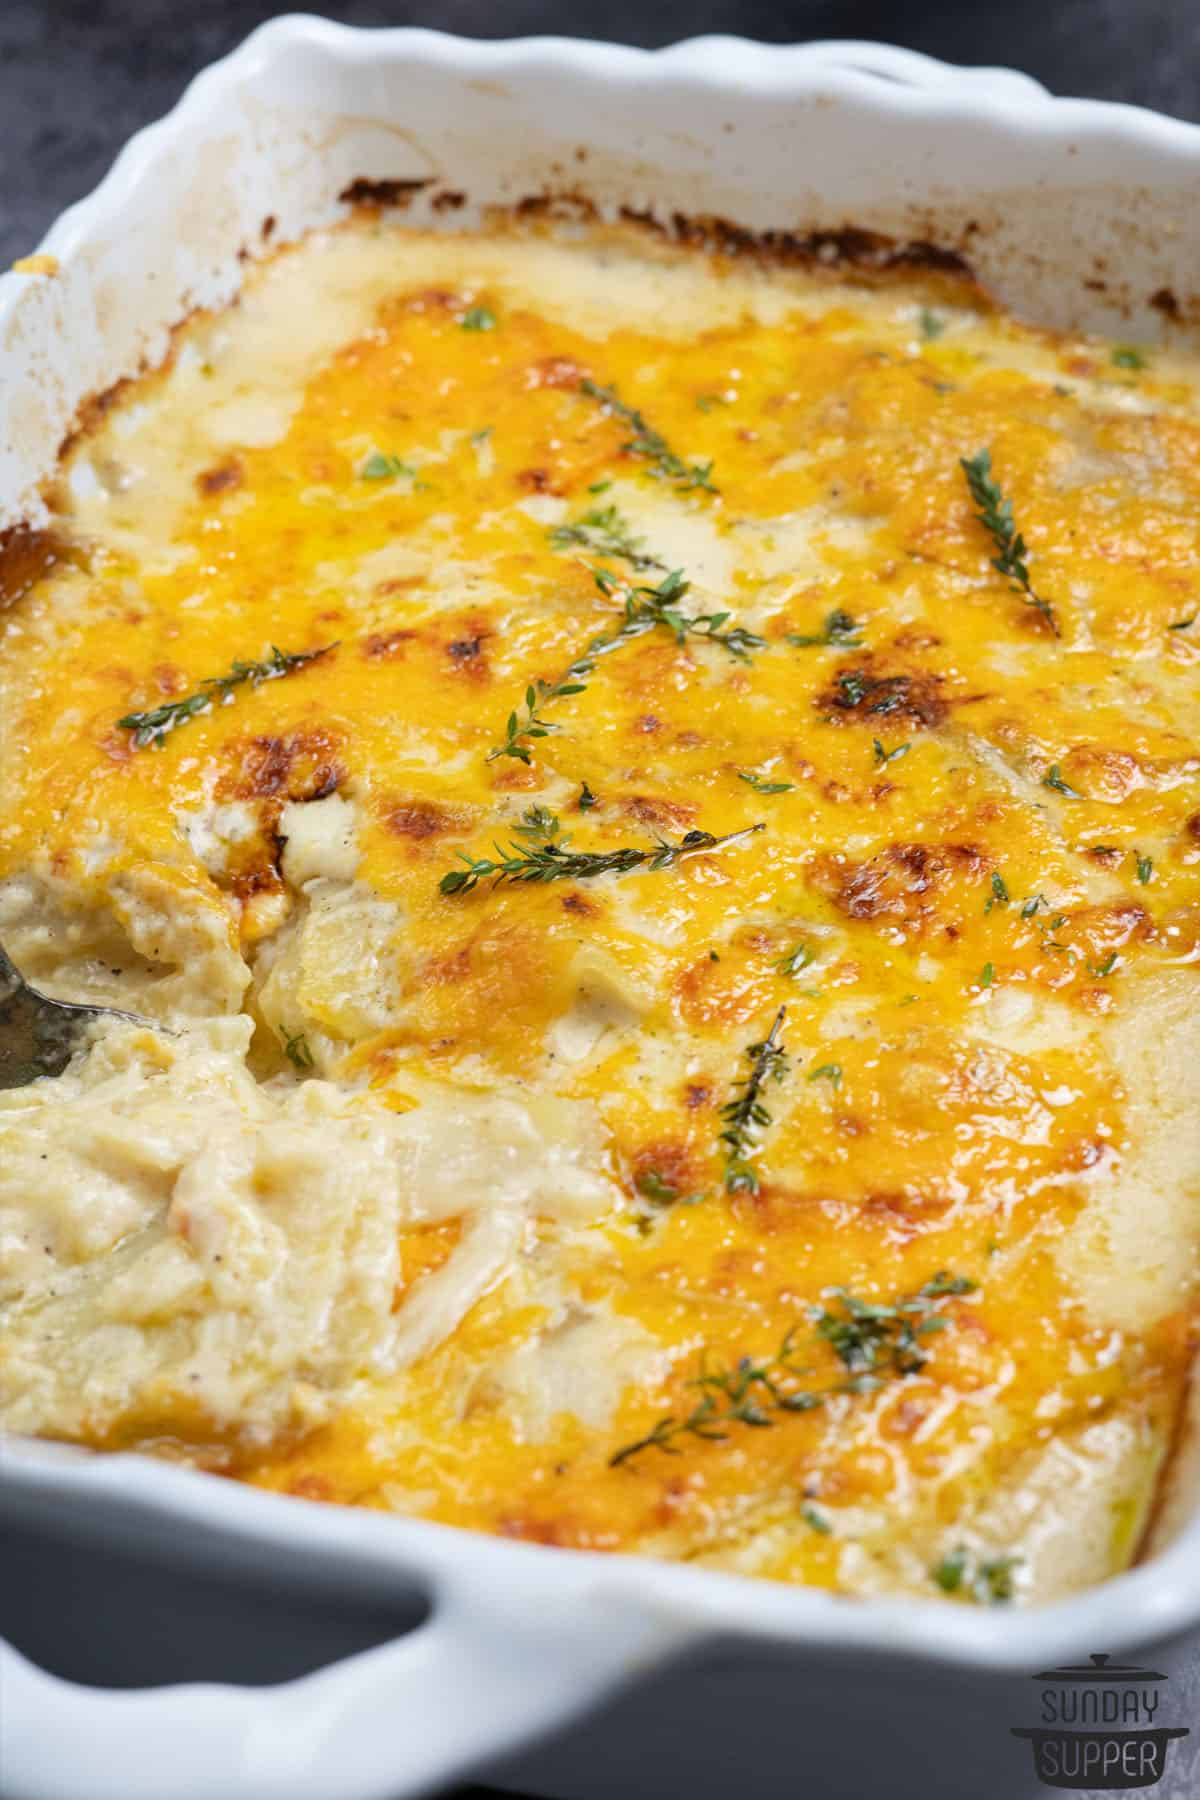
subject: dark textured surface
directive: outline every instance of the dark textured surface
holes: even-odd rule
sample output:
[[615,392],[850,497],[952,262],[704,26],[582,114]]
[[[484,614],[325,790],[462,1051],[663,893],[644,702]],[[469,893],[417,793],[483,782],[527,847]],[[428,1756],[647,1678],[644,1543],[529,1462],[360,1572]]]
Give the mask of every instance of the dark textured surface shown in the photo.
[[[1200,0],[1012,0],[986,8],[974,0],[929,0],[924,6],[873,0],[661,0],[653,7],[624,0],[582,0],[554,7],[535,0],[446,0],[444,5],[330,4],[319,10],[356,25],[416,24],[490,37],[540,32],[611,38],[651,47],[701,32],[726,31],[778,42],[824,36],[884,39],[963,63],[1006,63],[1026,70],[1056,92],[1123,100],[1200,120]],[[193,73],[234,46],[252,27],[284,7],[210,0],[0,0],[0,267],[32,248],[62,207],[91,190],[129,134],[170,108]],[[1157,1800],[1191,1800],[1197,1762],[1181,1756],[1172,1775],[1154,1792]],[[1176,1683],[1175,1706],[1200,1721],[1199,1663]],[[920,1792],[919,1771],[898,1768],[893,1800]],[[818,1800],[851,1800],[798,1778],[796,1788]],[[7,1584],[7,1611],[21,1600],[19,1569]],[[37,1603],[54,1602],[41,1587]]]

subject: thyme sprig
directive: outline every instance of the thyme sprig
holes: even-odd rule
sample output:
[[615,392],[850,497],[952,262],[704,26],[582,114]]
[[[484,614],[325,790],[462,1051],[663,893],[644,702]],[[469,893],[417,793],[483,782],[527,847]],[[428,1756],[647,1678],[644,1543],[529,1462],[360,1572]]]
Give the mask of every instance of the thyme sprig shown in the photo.
[[949,1322],[937,1302],[973,1292],[976,1283],[941,1271],[915,1293],[886,1306],[862,1301],[840,1289],[833,1291],[837,1308],[812,1308],[817,1337],[831,1347],[847,1372],[846,1377],[822,1388],[799,1385],[813,1372],[797,1347],[798,1325],[791,1326],[776,1352],[767,1358],[741,1357],[731,1368],[713,1368],[702,1353],[698,1374],[686,1384],[701,1394],[691,1411],[661,1417],[645,1436],[619,1449],[609,1458],[609,1467],[618,1467],[649,1448],[678,1455],[680,1438],[691,1437],[704,1441],[726,1441],[734,1425],[765,1429],[778,1423],[781,1417],[817,1410],[834,1397],[875,1392],[887,1378],[902,1378],[917,1373],[929,1360],[922,1341],[946,1328]]
[[559,550],[580,548],[602,556],[622,559],[638,570],[665,569],[666,565],[643,549],[641,539],[635,535],[617,505],[613,503],[605,507],[594,507],[576,520],[553,527],[548,534],[550,545]]
[[879,1372],[905,1375],[917,1372],[929,1359],[919,1340],[946,1329],[945,1316],[929,1309],[929,1302],[946,1297],[960,1297],[974,1290],[972,1281],[941,1271],[912,1296],[890,1305],[865,1302],[843,1289],[832,1290],[836,1306],[817,1311],[815,1328],[855,1379],[854,1392],[867,1392],[879,1385]]
[[[735,661],[749,662],[752,652],[764,648],[765,639],[742,627],[723,629],[731,615],[728,610],[705,614],[684,614],[677,604],[691,589],[681,570],[671,571],[656,587],[640,586],[628,591],[625,603],[626,621],[612,643],[660,627],[668,628],[681,646],[688,636],[696,636],[720,645]],[[596,572],[596,580],[602,591],[614,592],[618,586],[604,570]]]
[[[736,660],[748,661],[753,650],[762,648],[765,640],[739,626],[723,630],[730,616],[728,612],[694,615],[682,613],[678,604],[691,588],[681,570],[671,571],[658,585],[624,588],[624,619],[615,631],[603,633],[592,640],[557,682],[536,681],[526,688],[524,717],[516,710],[508,716],[504,742],[489,751],[488,762],[507,756],[530,764],[530,744],[561,728],[539,712],[546,703],[584,692],[598,658],[659,627],[669,629],[681,645],[690,634],[720,645]],[[596,584],[607,597],[622,590],[622,585],[608,570],[593,571]]]
[[312,652],[285,653],[273,645],[270,658],[260,662],[234,661],[227,675],[204,680],[196,691],[179,699],[170,701],[148,711],[128,714],[118,721],[118,725],[132,733],[134,747],[140,749],[152,744],[159,748],[171,731],[195,717],[231,700],[236,689],[243,685],[258,687],[265,682],[281,678],[330,653],[337,645],[332,643]]
[[779,1037],[786,1015],[786,1005],[780,1005],[766,1038],[748,1045],[744,1053],[749,1063],[749,1072],[732,1099],[721,1108],[724,1127],[718,1138],[725,1147],[726,1164],[724,1181],[726,1192],[758,1192],[759,1181],[750,1159],[755,1153],[758,1134],[771,1123],[771,1115],[762,1100],[762,1091],[768,1079],[781,1081],[787,1072],[788,1057]]
[[991,560],[993,568],[1008,578],[1013,589],[1022,593],[1025,603],[1039,612],[1056,636],[1061,634],[1053,606],[1033,589],[1027,565],[1028,548],[1014,521],[1012,503],[992,476],[990,451],[984,447],[972,458],[959,458],[971,497],[978,509],[975,516],[991,536],[997,553]]
[[624,403],[612,388],[606,388],[585,377],[580,383],[580,392],[597,401],[608,411],[630,427],[634,435],[621,446],[623,450],[649,463],[656,478],[670,480],[681,493],[699,490],[714,494],[719,491],[712,482],[712,461],[687,463],[677,455],[660,433],[651,427],[640,412]]
[[[494,877],[494,882],[543,883],[561,879],[587,880],[609,873],[625,873],[642,868],[652,872],[668,868],[695,854],[715,850],[744,839],[764,829],[763,822],[720,837],[702,830],[690,830],[676,844],[659,837],[651,850],[628,846],[610,851],[590,852],[570,850],[570,837],[561,833],[559,820],[536,806],[524,813],[524,826],[515,828],[524,841],[494,844],[495,858],[475,858],[459,852],[464,868],[446,872],[438,886],[444,896],[471,892],[481,880]],[[534,822],[533,813],[542,814],[550,823]]]

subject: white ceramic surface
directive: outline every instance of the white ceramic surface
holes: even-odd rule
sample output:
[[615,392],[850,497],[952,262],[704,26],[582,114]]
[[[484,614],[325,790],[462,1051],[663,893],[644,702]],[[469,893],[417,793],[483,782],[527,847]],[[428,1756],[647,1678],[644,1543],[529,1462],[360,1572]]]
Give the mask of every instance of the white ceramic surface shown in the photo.
[[[133,139],[98,192],[62,217],[43,247],[62,261],[59,277],[0,277],[0,526],[38,517],[38,490],[83,399],[163,354],[170,326],[194,307],[226,301],[273,218],[272,245],[341,214],[340,194],[353,179],[428,179],[435,188],[466,193],[458,224],[486,204],[571,188],[608,212],[621,205],[724,217],[760,231],[860,226],[959,248],[1002,297],[1031,317],[1150,337],[1169,321],[1164,291],[1184,304],[1200,287],[1200,130],[1116,105],[1055,100],[1013,71],[952,69],[909,52],[853,42],[769,49],[730,39],[699,40],[657,53],[545,39],[483,45],[419,31],[359,32],[296,16],[274,22],[195,82],[171,116]],[[880,1790],[899,1794],[887,1698],[933,1733],[942,1699],[1005,1730],[1013,1679],[1055,1662],[1177,1641],[1200,1629],[1200,1519],[1195,1518],[1149,1563],[1075,1600],[1026,1614],[909,1602],[858,1603],[666,1565],[548,1550],[268,1495],[136,1457],[93,1458],[47,1446],[8,1445],[0,1459],[0,1513],[76,1538],[225,1572],[272,1569],[284,1585],[317,1568],[361,1596],[427,1594],[429,1619],[407,1636],[273,1689],[199,1685],[116,1692],[62,1683],[1,1645],[2,1791],[12,1800],[397,1800],[518,1747],[683,1656],[720,1644],[736,1669],[773,1668],[784,1735],[795,1721],[798,1762],[782,1788],[747,1736],[736,1780],[745,1794],[801,1791],[806,1694],[835,1668],[855,1696],[854,1793],[875,1755]],[[733,1739],[715,1703],[705,1721],[714,1768]],[[951,1791],[982,1797],[987,1777],[960,1769]],[[580,1771],[579,1791],[598,1792],[594,1768]]]

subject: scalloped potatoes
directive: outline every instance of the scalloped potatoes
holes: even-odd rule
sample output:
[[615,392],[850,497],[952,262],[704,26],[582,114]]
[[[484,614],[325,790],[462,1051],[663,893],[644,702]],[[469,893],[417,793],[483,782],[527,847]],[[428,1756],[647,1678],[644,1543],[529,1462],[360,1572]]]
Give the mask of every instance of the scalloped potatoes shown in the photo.
[[[792,270],[676,252],[633,236],[423,235],[361,217],[266,263],[230,312],[182,328],[168,369],[131,386],[66,455],[53,495],[58,561],[0,616],[0,725],[10,805],[0,826],[0,939],[48,991],[135,1008],[171,1031],[112,1029],[64,1077],[0,1098],[0,1261],[6,1298],[0,1401],[9,1428],[190,1456],[264,1484],[566,1545],[632,1549],[840,1589],[1048,1599],[1117,1569],[1135,1552],[1179,1413],[1194,1344],[1200,1239],[1196,976],[1200,889],[1200,424],[1196,359],[1053,336],[1010,321],[968,283],[911,271]],[[983,450],[1031,578],[1024,592],[963,475]]]

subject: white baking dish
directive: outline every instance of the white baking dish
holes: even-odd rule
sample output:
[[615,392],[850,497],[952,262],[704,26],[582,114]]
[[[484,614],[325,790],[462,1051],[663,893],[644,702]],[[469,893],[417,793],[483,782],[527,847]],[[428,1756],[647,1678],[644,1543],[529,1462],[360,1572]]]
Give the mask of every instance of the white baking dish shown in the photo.
[[[1027,1750],[1008,1730],[1030,1720],[1028,1675],[1054,1662],[1150,1647],[1167,1660],[1200,1631],[1200,1518],[1189,1518],[1185,1458],[1150,1561],[1090,1594],[1031,1613],[895,1601],[866,1604],[627,1558],[569,1554],[273,1496],[135,1457],[93,1458],[51,1446],[10,1446],[3,1457],[0,1509],[63,1544],[87,1542],[98,1560],[132,1551],[151,1568],[186,1564],[222,1581],[327,1596],[403,1623],[427,1605],[426,1621],[406,1635],[280,1686],[186,1685],[116,1691],[59,1681],[6,1647],[1,1668],[7,1800],[399,1800],[522,1746],[624,1691],[591,1726],[510,1775],[566,1795],[859,1794],[1010,1800],[1033,1790]],[[163,354],[172,322],[235,293],[243,258],[337,216],[353,181],[425,182],[413,210],[447,189],[467,196],[452,224],[487,204],[565,190],[602,208],[719,216],[758,231],[835,231],[846,224],[962,250],[981,277],[1027,316],[1142,336],[1187,329],[1200,279],[1200,130],[1118,106],[1053,100],[1027,78],[1000,70],[961,71],[879,45],[821,44],[782,50],[711,38],[657,53],[548,40],[483,45],[411,30],[363,34],[299,16],[272,23],[195,83],[173,114],[134,140],[96,194],[66,214],[45,242],[61,273],[0,279],[0,526],[38,517],[38,489],[84,399]],[[115,1573],[110,1603],[119,1619],[126,1599]],[[1172,1723],[1186,1723],[1188,1696],[1180,1687]]]

